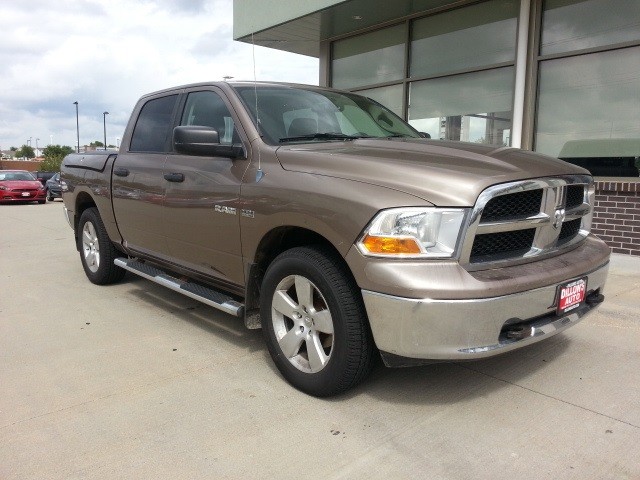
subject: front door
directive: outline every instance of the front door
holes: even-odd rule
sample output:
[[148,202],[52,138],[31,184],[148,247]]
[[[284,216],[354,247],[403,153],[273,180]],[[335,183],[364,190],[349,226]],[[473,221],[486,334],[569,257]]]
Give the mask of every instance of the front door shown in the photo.
[[[164,169],[165,185],[164,221],[166,238],[171,257],[183,266],[209,276],[214,276],[223,283],[239,286],[244,284],[244,279],[240,239],[240,212],[239,203],[241,179],[248,162],[243,159],[189,155],[172,153],[167,156]],[[235,120],[221,94],[213,89],[202,91],[193,91],[188,93],[179,125],[195,125],[213,127],[218,131],[221,144],[240,143]]]

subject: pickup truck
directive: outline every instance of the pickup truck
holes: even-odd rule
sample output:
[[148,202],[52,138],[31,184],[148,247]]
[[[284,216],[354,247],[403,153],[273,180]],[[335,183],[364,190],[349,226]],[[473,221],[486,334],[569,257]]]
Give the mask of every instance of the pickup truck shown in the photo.
[[510,147],[428,139],[379,103],[355,94],[312,86],[251,82],[216,82],[181,86],[143,96],[133,110],[118,153],[71,154],[64,159],[61,172],[64,205],[86,275],[95,285],[117,282],[129,271],[243,320],[247,328],[262,328],[267,348],[282,376],[299,390],[315,396],[335,395],[359,384],[369,372],[378,354],[387,366],[411,366],[430,362],[478,359],[518,349],[554,335],[575,324],[602,302],[609,261],[609,247],[590,233],[594,200],[593,180],[586,170],[553,158]]

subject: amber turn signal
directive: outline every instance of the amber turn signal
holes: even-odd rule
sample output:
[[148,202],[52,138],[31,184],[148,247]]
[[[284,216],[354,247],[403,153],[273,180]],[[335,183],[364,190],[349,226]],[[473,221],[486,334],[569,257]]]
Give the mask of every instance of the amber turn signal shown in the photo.
[[402,238],[395,237],[375,236],[367,235],[361,240],[361,245],[365,247],[371,254],[417,254],[421,253],[420,247],[415,239],[406,237]]

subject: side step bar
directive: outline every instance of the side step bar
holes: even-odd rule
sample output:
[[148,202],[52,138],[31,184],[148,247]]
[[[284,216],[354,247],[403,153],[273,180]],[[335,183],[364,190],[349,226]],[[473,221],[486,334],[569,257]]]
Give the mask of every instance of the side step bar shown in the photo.
[[239,317],[244,317],[244,305],[236,301],[231,297],[219,292],[195,283],[184,281],[169,275],[160,269],[134,259],[130,259],[121,257],[114,260],[114,264],[135,274],[159,284],[184,295],[227,313]]

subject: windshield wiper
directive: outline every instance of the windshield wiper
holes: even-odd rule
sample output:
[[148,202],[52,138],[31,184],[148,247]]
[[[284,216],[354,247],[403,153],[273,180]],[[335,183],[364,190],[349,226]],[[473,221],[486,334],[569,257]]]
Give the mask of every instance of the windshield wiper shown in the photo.
[[296,136],[280,138],[278,142],[283,143],[296,141],[313,140],[319,139],[334,140],[353,140],[361,138],[369,137],[370,136],[365,134],[355,135],[350,135],[339,133],[317,133],[305,135]]

